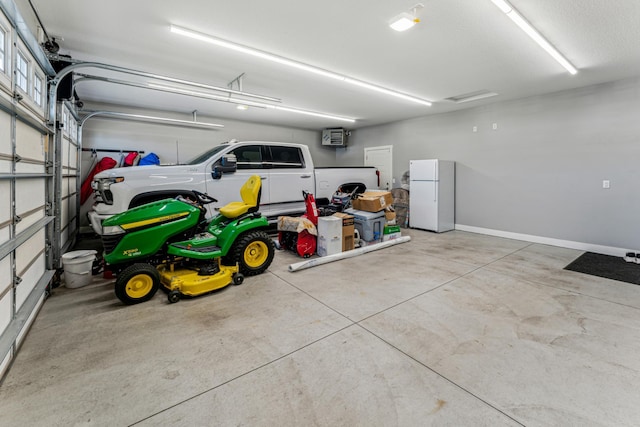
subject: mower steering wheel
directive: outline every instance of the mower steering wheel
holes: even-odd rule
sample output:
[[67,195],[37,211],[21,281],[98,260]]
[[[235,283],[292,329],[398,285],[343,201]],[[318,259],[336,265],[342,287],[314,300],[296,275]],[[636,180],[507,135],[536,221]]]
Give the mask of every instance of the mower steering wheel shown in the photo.
[[213,198],[207,194],[199,192],[200,191],[193,190],[193,193],[196,197],[198,201],[201,205],[204,205],[218,202],[218,200],[214,198]]

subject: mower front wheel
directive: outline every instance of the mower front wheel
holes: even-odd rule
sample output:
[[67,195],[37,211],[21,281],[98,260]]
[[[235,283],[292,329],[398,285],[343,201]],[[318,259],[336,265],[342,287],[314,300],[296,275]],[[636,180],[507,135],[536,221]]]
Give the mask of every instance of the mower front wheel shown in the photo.
[[156,268],[149,264],[138,263],[130,266],[117,275],[115,286],[115,295],[124,303],[130,305],[147,301],[153,297],[159,287],[160,281],[160,277]]
[[168,292],[168,299],[169,303],[176,303],[181,300],[181,295],[179,291],[175,290]]
[[232,278],[232,283],[235,285],[241,285],[244,281],[244,276],[240,273],[235,273]]
[[233,245],[230,251],[233,261],[238,263],[241,273],[245,276],[253,276],[263,273],[269,266],[273,260],[275,253],[275,245],[267,233],[263,231],[252,231],[240,236]]

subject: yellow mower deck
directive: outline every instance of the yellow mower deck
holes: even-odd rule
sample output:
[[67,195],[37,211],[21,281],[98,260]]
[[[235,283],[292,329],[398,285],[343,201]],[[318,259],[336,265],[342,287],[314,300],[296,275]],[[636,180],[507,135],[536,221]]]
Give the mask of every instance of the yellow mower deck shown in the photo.
[[174,269],[172,265],[159,265],[158,269],[161,285],[169,291],[177,291],[184,295],[191,296],[195,296],[204,294],[225,287],[233,282],[233,275],[239,271],[238,266],[229,266],[219,265],[220,271],[214,275],[206,276],[199,275],[197,271],[190,269]]

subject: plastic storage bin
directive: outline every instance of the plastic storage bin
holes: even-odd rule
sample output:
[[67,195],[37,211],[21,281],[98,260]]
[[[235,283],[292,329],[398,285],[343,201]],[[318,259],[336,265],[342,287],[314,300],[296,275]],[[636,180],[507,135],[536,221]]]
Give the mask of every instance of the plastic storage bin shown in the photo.
[[350,208],[344,211],[354,217],[355,227],[358,231],[361,239],[367,242],[378,241],[382,239],[385,222],[385,211],[375,212],[361,211]]
[[77,251],[68,252],[62,255],[62,261],[64,272],[65,286],[68,288],[78,288],[90,284],[92,277],[92,265],[96,257],[97,250],[79,250]]

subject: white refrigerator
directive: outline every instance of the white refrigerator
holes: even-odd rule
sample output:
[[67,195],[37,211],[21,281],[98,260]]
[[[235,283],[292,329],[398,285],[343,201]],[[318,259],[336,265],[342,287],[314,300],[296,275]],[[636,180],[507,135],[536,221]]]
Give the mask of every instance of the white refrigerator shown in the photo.
[[453,230],[455,223],[455,162],[433,159],[429,160],[410,160],[409,176],[410,182],[409,223],[410,227],[439,232]]

